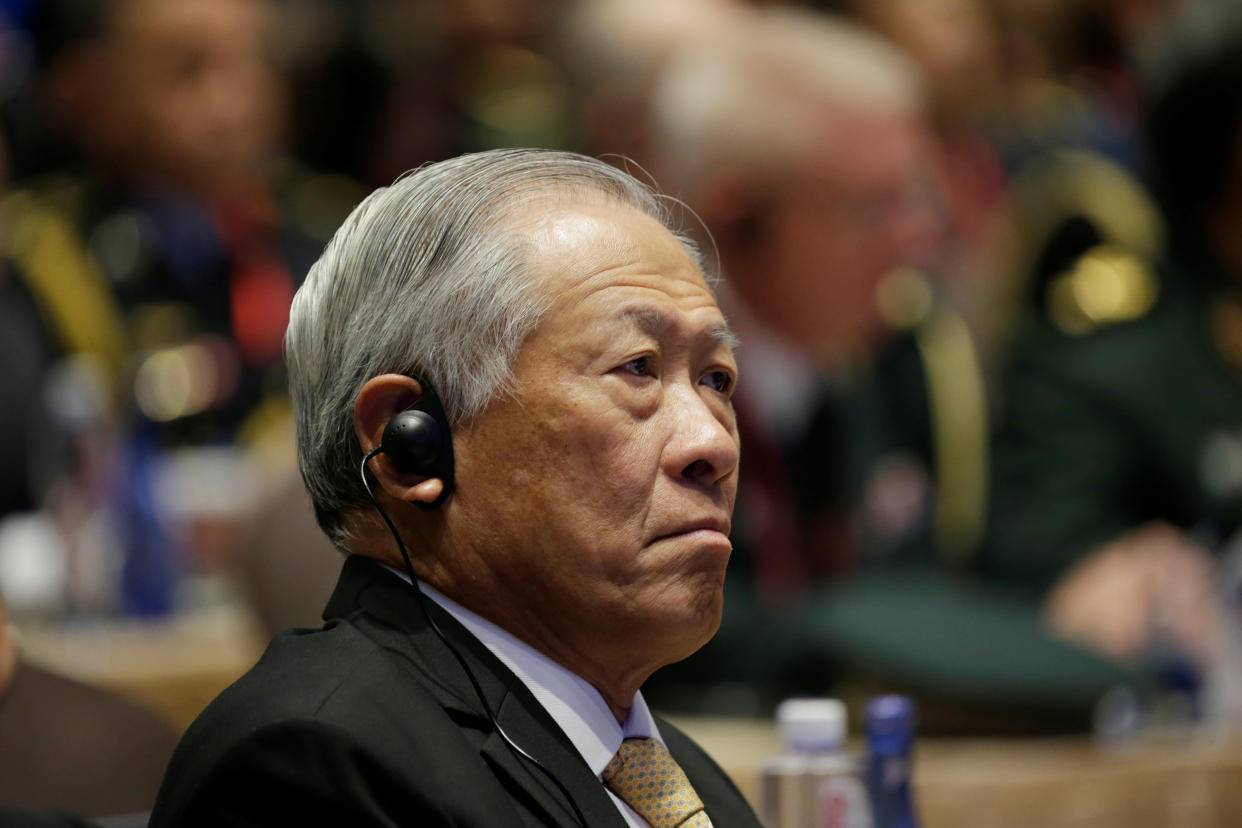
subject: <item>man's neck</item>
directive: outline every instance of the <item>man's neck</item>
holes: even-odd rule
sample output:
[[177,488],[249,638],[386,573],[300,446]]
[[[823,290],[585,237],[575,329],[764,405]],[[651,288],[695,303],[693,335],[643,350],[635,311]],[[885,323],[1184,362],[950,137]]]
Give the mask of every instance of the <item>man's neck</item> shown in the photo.
[[[542,626],[532,614],[523,612],[500,616],[485,611],[509,605],[503,601],[497,601],[487,607],[473,606],[458,599],[457,604],[537,653],[590,685],[600,696],[618,722],[624,724],[640,687],[652,671],[633,668],[628,670],[605,672],[596,652],[586,652],[579,648],[575,648],[555,631]],[[619,648],[602,647],[602,651],[617,652]]]
[[[595,696],[621,727],[625,727],[631,715],[635,700],[638,696],[638,686],[634,685],[632,691],[622,691],[620,696],[610,693],[581,672],[548,652],[425,583],[420,583],[419,587],[427,597],[449,612],[520,677],[529,684],[532,672],[547,677],[561,673],[572,677]],[[406,578],[400,571],[393,570],[396,574]]]

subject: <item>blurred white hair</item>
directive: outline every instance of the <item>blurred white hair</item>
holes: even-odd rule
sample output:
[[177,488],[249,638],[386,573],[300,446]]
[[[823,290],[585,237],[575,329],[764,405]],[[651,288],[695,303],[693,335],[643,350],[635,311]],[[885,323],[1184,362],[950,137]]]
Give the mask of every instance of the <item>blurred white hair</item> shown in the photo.
[[734,24],[707,41],[695,40],[669,61],[654,93],[653,116],[662,183],[668,192],[687,196],[706,172],[723,163],[765,164],[796,155],[824,134],[819,124],[838,113],[917,110],[923,103],[923,82],[915,62],[884,39],[855,24],[830,15],[791,7],[762,7],[734,19]]

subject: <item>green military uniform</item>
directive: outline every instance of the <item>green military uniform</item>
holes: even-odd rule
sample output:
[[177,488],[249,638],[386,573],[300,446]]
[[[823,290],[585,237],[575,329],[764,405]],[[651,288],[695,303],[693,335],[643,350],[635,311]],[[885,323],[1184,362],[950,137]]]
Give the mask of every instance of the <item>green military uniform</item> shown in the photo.
[[[1139,263],[1113,261],[1110,266],[1130,273],[1114,276],[1115,305],[1092,313],[1087,297],[1060,307],[1051,290],[1046,313],[1031,321],[1017,348],[1006,386],[1004,412],[995,448],[991,524],[983,561],[986,571],[1042,590],[1090,550],[1146,522],[1160,520],[1175,524],[1213,543],[1227,538],[1242,522],[1242,289],[1205,257],[1169,257],[1143,285]],[[1086,272],[1079,260],[1077,279]]]
[[1097,702],[1117,684],[1146,689],[1154,678],[1146,665],[1116,665],[1052,637],[1043,621],[1040,596],[1053,579],[1091,547],[1147,520],[1164,519],[1207,537],[1226,538],[1242,519],[1242,372],[1242,305],[1232,281],[1206,257],[1164,255],[1164,224],[1143,189],[1117,166],[1085,154],[1057,153],[1036,164],[1015,186],[1027,236],[1030,298],[1000,393],[999,426],[991,449],[987,539],[977,553],[952,569],[914,573],[879,572],[836,590],[808,619],[851,661],[855,672],[951,705],[950,714],[995,712],[1006,731],[1041,717],[1048,727],[1090,727]]

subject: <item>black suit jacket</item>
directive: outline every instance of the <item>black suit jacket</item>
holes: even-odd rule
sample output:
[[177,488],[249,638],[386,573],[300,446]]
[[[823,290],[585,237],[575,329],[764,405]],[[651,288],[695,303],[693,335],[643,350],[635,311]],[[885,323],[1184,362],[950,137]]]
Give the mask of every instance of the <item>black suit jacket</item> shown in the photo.
[[[152,817],[151,827],[296,825],[371,826],[572,826],[581,824],[562,790],[529,761],[516,755],[497,734],[462,668],[428,624],[424,609],[408,585],[370,560],[355,557],[347,560],[321,630],[294,630],[277,636],[254,668],[215,700],[189,729],[172,759]],[[447,613],[435,605],[428,609],[467,662],[503,729],[563,783],[589,826],[625,826],[614,804],[572,744],[520,680]],[[756,817],[723,771],[697,746],[668,723],[659,722],[661,735],[700,795],[716,827],[759,826]]]

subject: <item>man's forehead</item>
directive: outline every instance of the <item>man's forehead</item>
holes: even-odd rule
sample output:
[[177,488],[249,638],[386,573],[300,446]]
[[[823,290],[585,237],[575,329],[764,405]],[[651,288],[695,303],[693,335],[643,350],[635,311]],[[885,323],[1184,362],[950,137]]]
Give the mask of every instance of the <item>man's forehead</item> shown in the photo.
[[736,343],[707,282],[687,248],[665,225],[642,210],[613,201],[558,204],[529,225],[535,246],[533,274],[547,303],[545,316],[539,327],[543,334],[574,340],[620,337],[629,329],[663,340],[685,339],[731,350]]
[[686,245],[661,221],[639,208],[610,199],[601,197],[593,200],[559,201],[546,206],[527,223],[527,230],[535,248],[535,258],[542,276],[569,283],[589,278],[594,274],[628,266],[652,266],[654,275],[665,275],[706,285],[706,280]]
[[549,205],[535,223],[532,233],[536,239],[562,250],[571,250],[603,259],[622,257],[631,252],[641,244],[640,230],[669,233],[657,220],[634,207],[600,197],[595,199],[560,200]]

